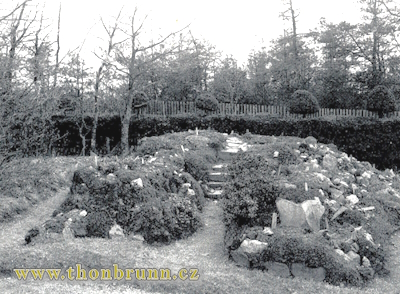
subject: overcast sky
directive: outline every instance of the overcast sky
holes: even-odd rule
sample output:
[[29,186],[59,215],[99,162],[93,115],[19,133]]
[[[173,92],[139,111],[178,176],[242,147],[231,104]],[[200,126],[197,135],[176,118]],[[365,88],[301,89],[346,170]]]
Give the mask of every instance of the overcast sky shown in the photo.
[[[145,24],[146,36],[152,35],[154,39],[159,34],[166,34],[184,27],[189,24],[194,37],[207,40],[226,55],[233,55],[241,64],[246,62],[248,56],[252,49],[258,50],[267,46],[271,40],[283,34],[283,29],[291,24],[278,16],[286,8],[281,0],[249,0],[243,1],[211,0],[141,0],[137,1],[117,0],[106,1],[92,0],[38,0],[34,3],[45,3],[45,16],[53,23],[52,27],[55,34],[57,27],[57,15],[60,2],[62,6],[61,19],[61,52],[65,53],[69,49],[79,46],[85,40],[82,53],[88,61],[96,67],[96,59],[92,51],[106,43],[106,36],[104,30],[99,22],[100,16],[109,24],[123,6],[124,16],[132,14],[134,7],[138,6],[138,16],[142,19],[147,13],[148,17]],[[298,33],[304,33],[318,26],[321,17],[325,17],[328,22],[337,23],[344,20],[353,23],[359,22],[360,13],[360,5],[354,0],[292,0],[294,7],[299,14],[298,19]],[[6,5],[2,4],[3,10]],[[13,0],[14,4],[19,2]],[[100,38],[104,38],[103,42]]]

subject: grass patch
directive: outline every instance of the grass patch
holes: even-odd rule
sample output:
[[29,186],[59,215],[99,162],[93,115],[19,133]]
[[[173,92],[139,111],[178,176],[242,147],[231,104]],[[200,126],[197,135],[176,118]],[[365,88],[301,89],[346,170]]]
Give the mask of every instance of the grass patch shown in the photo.
[[90,158],[79,159],[79,163],[77,157],[58,157],[56,158],[28,158],[16,159],[1,166],[0,171],[0,222],[11,221],[16,215],[25,213],[29,208],[47,199],[62,189],[70,185],[72,173],[72,170],[78,165],[84,165]]

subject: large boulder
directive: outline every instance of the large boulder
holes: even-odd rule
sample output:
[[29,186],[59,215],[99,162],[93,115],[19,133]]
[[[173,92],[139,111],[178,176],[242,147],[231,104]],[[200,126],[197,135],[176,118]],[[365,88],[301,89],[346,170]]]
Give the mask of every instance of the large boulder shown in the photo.
[[291,267],[291,272],[294,277],[296,277],[307,280],[311,280],[321,282],[325,280],[326,275],[326,271],[323,267],[313,268],[308,267],[303,263],[293,263]]
[[244,240],[241,245],[240,248],[242,248],[244,253],[251,254],[259,254],[263,252],[268,246],[269,245],[265,242],[261,242],[257,240]]
[[250,266],[250,262],[248,256],[246,255],[241,247],[239,247],[239,248],[230,252],[232,258],[238,266],[245,267],[249,268]]
[[304,201],[301,205],[305,213],[306,219],[308,224],[312,229],[313,231],[318,232],[320,229],[320,222],[321,218],[325,211],[325,207],[321,204],[320,199],[316,196],[314,200],[308,200]]
[[277,199],[276,204],[279,214],[280,221],[282,226],[295,227],[301,227],[307,223],[306,214],[301,204],[297,204],[291,201],[289,201],[285,199]]
[[245,239],[241,244],[239,248],[230,252],[231,255],[236,264],[243,267],[250,267],[253,263],[255,261],[259,261],[261,257],[262,252],[266,249],[267,249],[268,245],[266,242],[262,242],[257,240],[251,240]]
[[338,165],[337,158],[334,156],[328,153],[323,158],[323,167],[328,170],[331,171],[336,171]]
[[265,267],[268,271],[268,273],[274,276],[278,276],[283,278],[287,278],[291,276],[290,270],[286,264],[277,262],[267,262],[263,265],[265,265]]
[[302,227],[307,224],[314,231],[319,231],[320,227],[320,220],[325,211],[325,207],[321,203],[319,198],[317,197],[313,200],[307,200],[299,204],[289,201],[285,199],[277,199],[276,204],[278,210],[281,223],[282,226],[295,227]]

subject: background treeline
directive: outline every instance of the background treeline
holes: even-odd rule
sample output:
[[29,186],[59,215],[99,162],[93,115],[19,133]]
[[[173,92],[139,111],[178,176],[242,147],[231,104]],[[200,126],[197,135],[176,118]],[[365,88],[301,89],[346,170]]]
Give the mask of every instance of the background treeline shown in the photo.
[[[283,105],[296,90],[307,90],[316,97],[321,107],[330,108],[365,109],[368,95],[376,86],[382,85],[391,90],[398,103],[400,96],[400,53],[399,49],[400,11],[392,0],[360,0],[359,5],[365,17],[358,24],[352,24],[348,22],[328,23],[322,18],[318,27],[308,32],[297,32],[297,10],[296,1],[287,1],[287,10],[282,14],[291,26],[278,39],[272,40],[270,48],[260,48],[249,53],[247,64],[240,65],[233,56],[224,56],[211,44],[194,36],[188,27],[154,40],[142,40],[146,24],[136,9],[128,15],[121,13],[108,23],[102,19],[100,23],[104,29],[103,48],[94,50],[99,62],[98,68],[88,67],[84,56],[79,55],[79,50],[72,50],[65,56],[59,56],[63,23],[59,19],[57,27],[50,26],[33,0],[25,0],[0,17],[1,36],[0,41],[0,145],[2,157],[25,154],[28,146],[36,145],[36,153],[46,153],[63,138],[50,116],[65,110],[73,110],[74,123],[84,143],[89,133],[92,140],[87,143],[93,151],[97,151],[96,137],[99,115],[106,113],[117,114],[120,120],[120,134],[121,150],[129,153],[129,138],[133,107],[141,107],[146,101],[155,100],[196,101],[201,97],[214,97],[220,102],[278,105]],[[84,118],[88,115],[94,119],[89,125]],[[50,32],[57,32],[57,37],[52,40]],[[22,145],[18,140],[27,140]],[[36,126],[32,129],[27,125]]]

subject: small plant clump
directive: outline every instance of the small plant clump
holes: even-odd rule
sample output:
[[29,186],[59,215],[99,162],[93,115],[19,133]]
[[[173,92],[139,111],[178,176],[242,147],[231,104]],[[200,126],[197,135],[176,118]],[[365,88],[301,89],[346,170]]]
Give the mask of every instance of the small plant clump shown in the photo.
[[318,112],[320,108],[319,105],[318,100],[309,92],[305,90],[298,90],[293,93],[289,102],[288,108],[290,113],[298,114],[302,114],[304,118],[307,114],[312,114]]
[[140,156],[147,155],[153,155],[158,151],[161,149],[167,150],[171,150],[174,148],[173,147],[169,141],[159,137],[148,137],[142,139],[136,149],[136,153]]

